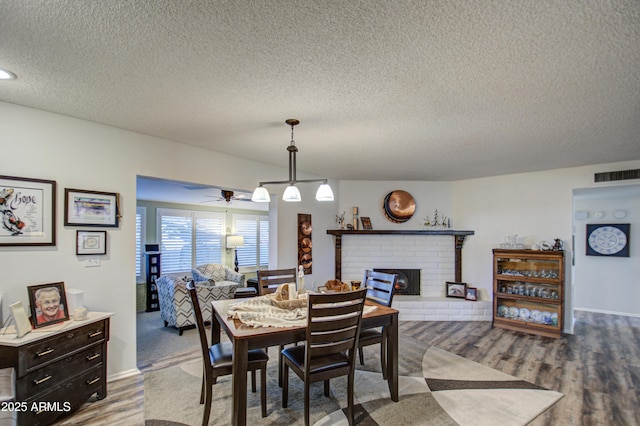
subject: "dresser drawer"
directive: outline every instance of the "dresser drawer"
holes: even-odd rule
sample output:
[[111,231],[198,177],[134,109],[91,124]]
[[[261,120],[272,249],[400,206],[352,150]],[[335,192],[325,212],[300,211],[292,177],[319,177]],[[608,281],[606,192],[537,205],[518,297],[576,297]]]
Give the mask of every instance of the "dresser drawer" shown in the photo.
[[18,420],[18,425],[33,426],[48,425],[58,418],[63,417],[69,414],[89,399],[91,395],[97,392],[106,394],[106,379],[102,366],[96,366],[90,370],[67,380],[57,386],[53,387],[50,391],[30,399],[27,401],[28,407],[28,411],[19,413]]
[[85,326],[67,331],[61,331],[59,335],[21,348],[18,363],[18,376],[21,377],[26,373],[47,363],[52,362],[59,358],[67,356],[71,353],[96,343],[108,340],[108,331],[107,320],[92,323]]
[[80,352],[65,357],[55,362],[33,371],[23,377],[18,379],[16,383],[16,392],[22,401],[28,396],[30,397],[41,393],[63,382],[69,378],[79,373],[106,362],[104,359],[104,344],[98,343]]

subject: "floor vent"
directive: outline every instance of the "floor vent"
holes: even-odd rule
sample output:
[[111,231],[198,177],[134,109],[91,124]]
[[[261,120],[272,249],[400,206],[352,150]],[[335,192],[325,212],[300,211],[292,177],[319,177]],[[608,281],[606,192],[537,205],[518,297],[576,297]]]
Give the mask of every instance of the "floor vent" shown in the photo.
[[594,182],[604,182],[615,181],[636,179],[640,179],[640,169],[635,169],[633,170],[629,170],[609,172],[595,173],[594,178]]

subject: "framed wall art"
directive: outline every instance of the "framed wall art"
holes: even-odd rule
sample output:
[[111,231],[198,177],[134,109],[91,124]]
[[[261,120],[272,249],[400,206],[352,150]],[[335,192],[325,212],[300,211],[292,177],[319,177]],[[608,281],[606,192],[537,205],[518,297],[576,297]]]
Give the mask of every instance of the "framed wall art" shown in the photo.
[[628,257],[629,257],[629,238],[630,224],[586,224],[586,255],[591,256]]
[[112,227],[118,227],[118,194],[114,193],[73,189],[65,188],[65,205],[64,226],[89,226]]
[[6,176],[0,176],[0,246],[18,246],[31,245],[44,246],[56,244],[56,181]]
[[77,230],[76,247],[76,255],[105,255],[107,252],[107,231],[83,231]]
[[467,287],[466,290],[465,298],[466,300],[477,301],[478,299],[478,297],[477,288],[471,287]]
[[466,283],[456,282],[446,282],[446,297],[459,298],[465,299],[466,295],[466,290],[467,288]]
[[372,225],[371,221],[369,217],[361,217],[362,226],[364,230],[372,230]]
[[312,235],[311,214],[300,214],[298,216],[298,264],[303,267],[304,274],[312,274]]
[[27,286],[31,310],[33,326],[36,328],[68,320],[69,316],[64,283],[58,282],[56,283],[46,284],[31,286]]

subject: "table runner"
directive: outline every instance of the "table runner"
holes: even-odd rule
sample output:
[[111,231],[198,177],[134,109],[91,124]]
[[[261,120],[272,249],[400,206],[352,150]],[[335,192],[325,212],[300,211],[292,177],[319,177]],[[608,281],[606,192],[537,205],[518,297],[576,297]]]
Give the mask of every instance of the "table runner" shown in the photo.
[[[253,327],[276,327],[274,328],[305,326],[307,325],[307,299],[306,294],[301,294],[298,299],[282,301],[279,301],[270,295],[261,296],[245,299],[241,302],[231,305],[228,311],[228,317],[240,320],[243,324]],[[374,306],[365,305],[363,315],[372,312],[377,308]]]

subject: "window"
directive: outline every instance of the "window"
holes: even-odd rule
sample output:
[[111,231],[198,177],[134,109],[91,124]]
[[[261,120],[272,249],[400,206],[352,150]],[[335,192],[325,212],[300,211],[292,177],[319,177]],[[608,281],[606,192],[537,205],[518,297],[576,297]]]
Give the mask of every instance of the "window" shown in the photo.
[[158,236],[160,234],[160,246],[162,253],[162,273],[175,273],[190,272],[195,266],[207,263],[222,263],[222,242],[224,226],[224,214],[222,213],[168,209],[157,209]]
[[244,247],[236,248],[237,252],[239,267],[256,269],[260,267],[268,267],[269,261],[269,222],[267,216],[233,214],[234,234],[244,236]]
[[143,262],[142,255],[143,257],[143,242],[146,241],[145,235],[146,223],[146,207],[137,207],[136,210],[136,283],[143,283],[145,279],[142,268]]

